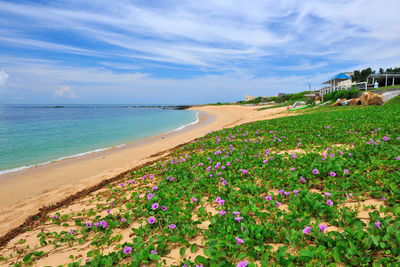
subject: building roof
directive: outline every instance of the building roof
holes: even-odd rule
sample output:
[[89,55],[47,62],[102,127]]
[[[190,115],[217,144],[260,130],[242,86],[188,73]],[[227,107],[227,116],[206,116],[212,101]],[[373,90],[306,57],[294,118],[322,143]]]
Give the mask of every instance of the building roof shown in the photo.
[[344,80],[351,79],[351,77],[350,77],[344,73],[340,73],[334,76],[329,78],[330,79],[322,83],[325,84],[330,83],[334,80]]

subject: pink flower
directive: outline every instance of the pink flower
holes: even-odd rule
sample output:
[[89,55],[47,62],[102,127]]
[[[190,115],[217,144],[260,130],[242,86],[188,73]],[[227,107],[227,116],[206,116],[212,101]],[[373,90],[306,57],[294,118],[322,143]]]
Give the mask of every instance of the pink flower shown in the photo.
[[169,227],[169,229],[173,229],[177,227],[176,226],[175,224],[170,224]]
[[235,237],[236,241],[237,241],[237,245],[243,244],[244,242],[241,238],[237,237]]
[[375,226],[380,230],[381,230],[381,226],[380,228],[381,223],[382,222],[378,221],[376,223],[375,221]]
[[336,173],[332,171],[330,172],[330,176],[335,177],[336,175]]
[[324,193],[327,198],[330,198],[328,197],[332,195],[333,194],[326,192]]
[[273,198],[269,195],[264,198],[268,201],[271,201],[272,199]]
[[327,201],[328,206],[334,205],[332,204],[334,203],[330,200]]
[[304,182],[305,180],[305,178],[303,177],[301,177],[300,182]]
[[236,217],[235,220],[239,222],[244,218],[242,217]]
[[278,192],[281,196],[283,194],[284,190],[279,190]]
[[320,172],[316,169],[313,169],[312,173],[313,171],[313,174],[318,174]]
[[299,192],[299,190],[294,190],[293,193],[297,196]]
[[321,232],[321,233],[325,233],[324,232],[327,227],[324,223],[323,225],[320,225],[318,226]]
[[154,203],[152,206],[152,209],[155,210],[159,207],[159,204],[158,203]]
[[310,231],[311,227],[310,226],[306,226],[303,230],[303,232],[302,230],[303,234],[311,234]]
[[384,137],[383,138],[384,141],[388,141],[390,138],[386,136]]
[[345,169],[342,171],[347,174],[348,172],[349,174],[349,170]]
[[244,261],[237,262],[239,263],[235,266],[238,267],[246,267],[248,265],[248,261],[246,260]]
[[219,213],[223,218],[225,216],[226,212],[227,211],[220,211]]
[[234,211],[232,212],[235,216],[239,216],[240,214],[240,212]]
[[285,191],[284,193],[286,197],[288,197],[290,193],[291,192],[287,192]]
[[93,223],[90,222],[86,223],[86,227],[89,228],[93,227],[92,226],[92,224]]
[[276,207],[278,207],[282,204],[280,202],[276,201]]
[[400,156],[396,158],[396,160],[400,160]]
[[191,198],[193,203],[196,203],[194,202],[198,201],[198,199],[194,197]]
[[155,223],[156,220],[155,217],[151,217],[148,219],[148,223],[151,224]]
[[128,246],[125,246],[123,250],[123,253],[128,254],[132,251],[132,248]]
[[162,206],[161,209],[162,211],[166,211],[167,209],[167,207],[166,206]]

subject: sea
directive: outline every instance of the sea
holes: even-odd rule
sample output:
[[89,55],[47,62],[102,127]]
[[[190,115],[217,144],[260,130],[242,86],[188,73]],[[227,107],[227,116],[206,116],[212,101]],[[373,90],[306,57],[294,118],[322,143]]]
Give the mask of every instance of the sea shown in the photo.
[[0,105],[0,175],[71,157],[75,157],[116,147],[123,146],[130,142],[165,133],[179,130],[187,126],[198,122],[198,112],[190,110],[177,110],[170,106],[130,105]]

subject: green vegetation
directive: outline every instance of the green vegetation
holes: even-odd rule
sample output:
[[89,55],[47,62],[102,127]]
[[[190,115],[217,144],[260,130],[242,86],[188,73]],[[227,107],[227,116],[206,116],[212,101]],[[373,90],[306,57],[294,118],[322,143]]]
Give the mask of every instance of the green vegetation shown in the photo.
[[[333,266],[341,265],[358,266],[396,266],[400,259],[400,98],[396,97],[384,106],[363,106],[336,108],[301,115],[251,123],[211,133],[174,151],[171,155],[139,170],[98,192],[82,211],[72,213],[67,208],[49,216],[47,224],[38,235],[38,247],[31,248],[16,247],[15,265],[28,264],[60,246],[88,247],[84,254],[90,259],[86,262],[71,255],[71,266],[114,266],[120,264],[135,266],[146,264],[163,265],[175,252],[180,265],[227,266]],[[55,226],[63,229],[51,232],[45,229]],[[1,259],[10,260],[4,255]]]
[[354,89],[350,89],[352,90],[345,90],[335,91],[324,95],[324,101],[335,101],[339,98],[340,99],[345,99],[343,98],[350,99],[355,98],[359,96],[362,92],[360,90]]

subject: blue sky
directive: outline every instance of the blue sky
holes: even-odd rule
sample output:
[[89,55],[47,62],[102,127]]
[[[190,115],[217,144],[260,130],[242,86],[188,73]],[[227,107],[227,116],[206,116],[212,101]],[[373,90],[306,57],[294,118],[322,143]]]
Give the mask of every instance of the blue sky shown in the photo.
[[295,0],[241,1],[196,0],[190,1],[143,1],[107,0],[87,1],[83,0],[53,1],[0,1],[0,103],[85,103],[196,104],[221,101],[234,101],[243,99],[245,94],[260,96],[271,96],[281,92],[297,92],[307,89],[310,82],[316,90],[324,79],[338,72],[355,70],[370,66],[374,68],[400,67],[400,27],[398,22],[399,0],[372,1],[368,0],[338,1],[299,1]]

